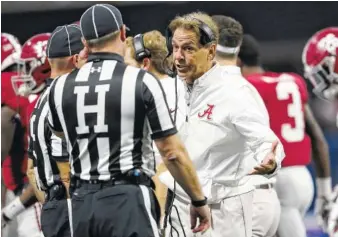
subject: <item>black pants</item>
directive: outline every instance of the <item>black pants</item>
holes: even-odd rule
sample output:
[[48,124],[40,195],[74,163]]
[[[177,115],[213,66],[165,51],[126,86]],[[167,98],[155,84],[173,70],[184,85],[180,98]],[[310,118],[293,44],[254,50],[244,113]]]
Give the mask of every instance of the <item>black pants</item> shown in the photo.
[[160,215],[160,210],[159,205],[153,191],[149,188],[143,185],[119,185],[107,187],[102,187],[98,184],[84,184],[75,190],[72,197],[73,237],[159,237],[158,230]]
[[53,198],[53,199],[46,201],[42,208],[41,219],[41,226],[44,237],[71,237],[68,210],[67,199],[59,200]]

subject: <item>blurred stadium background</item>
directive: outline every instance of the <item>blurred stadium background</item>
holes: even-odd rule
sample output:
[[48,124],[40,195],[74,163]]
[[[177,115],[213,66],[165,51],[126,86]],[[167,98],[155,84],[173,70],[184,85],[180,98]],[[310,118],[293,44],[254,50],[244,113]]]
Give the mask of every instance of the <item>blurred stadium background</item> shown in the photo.
[[[338,2],[218,2],[203,2],[177,1],[163,2],[153,1],[149,2],[123,1],[113,1],[108,2],[118,7],[122,13],[125,22],[131,30],[128,34],[133,35],[155,29],[160,30],[163,34],[168,22],[178,14],[182,14],[198,10],[211,14],[222,14],[234,17],[242,23],[245,32],[253,35],[260,41],[264,68],[278,72],[291,71],[302,75],[301,52],[308,38],[317,31],[327,26],[338,26]],[[58,25],[68,24],[79,20],[84,10],[95,2],[50,1],[46,2],[15,1],[5,2],[1,1],[1,31],[13,34],[18,37],[21,43],[25,42],[32,35],[44,32],[50,32]],[[330,147],[332,176],[334,184],[338,183],[338,130],[335,125],[335,112],[337,108],[312,96],[310,104],[324,132]],[[309,237],[325,236],[317,229],[311,208],[306,219]],[[309,92],[313,88],[309,84]],[[313,172],[311,165],[309,169]]]

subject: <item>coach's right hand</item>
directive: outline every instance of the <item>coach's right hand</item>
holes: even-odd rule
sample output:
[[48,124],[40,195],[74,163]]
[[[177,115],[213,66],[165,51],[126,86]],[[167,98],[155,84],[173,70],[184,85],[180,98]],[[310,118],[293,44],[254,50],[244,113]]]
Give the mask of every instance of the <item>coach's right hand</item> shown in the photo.
[[255,174],[262,175],[267,175],[273,173],[277,167],[277,164],[275,156],[276,156],[276,150],[278,145],[278,141],[274,141],[272,145],[271,150],[265,157],[261,164],[255,167],[254,168],[249,174],[252,175],[257,175]]
[[[205,205],[200,207],[196,207],[192,205],[191,204],[190,208],[191,228],[193,232],[194,233],[201,232],[203,233],[209,229],[211,225],[211,218],[210,211],[208,207],[208,205]],[[197,222],[197,218],[199,221],[199,225],[196,227]]]

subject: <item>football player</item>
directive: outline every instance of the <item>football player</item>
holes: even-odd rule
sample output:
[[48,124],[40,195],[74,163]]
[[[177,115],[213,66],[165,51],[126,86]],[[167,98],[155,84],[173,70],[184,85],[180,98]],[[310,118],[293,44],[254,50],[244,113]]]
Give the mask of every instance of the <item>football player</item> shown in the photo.
[[308,104],[308,95],[306,85],[302,77],[294,73],[278,73],[266,71],[261,67],[259,48],[257,41],[251,35],[245,35],[242,44],[239,55],[239,64],[241,68],[243,76],[258,90],[264,101],[270,116],[270,125],[283,144],[286,156],[282,163],[282,168],[277,175],[276,189],[281,205],[281,215],[280,222],[277,233],[279,237],[306,237],[306,229],[303,221],[303,217],[310,206],[312,202],[314,191],[311,175],[306,167],[311,161],[311,151],[316,170],[317,195],[316,204],[316,214],[321,225],[324,217],[325,219],[327,214],[326,208],[331,195],[331,183],[328,146],[321,130],[314,117]]
[[[334,103],[337,109],[337,127],[338,125],[338,27],[328,27],[317,32],[308,40],[303,50],[302,59],[304,67],[304,77],[310,81],[313,87],[313,91],[318,97],[331,102]],[[329,215],[327,226],[327,232],[332,236],[338,236],[338,203],[337,199],[338,195],[338,184],[332,196],[332,209]]]
[[[22,47],[19,62],[19,67],[18,74],[11,76],[12,86],[17,97],[13,98],[15,99],[25,97],[28,102],[23,109],[20,106],[20,120],[25,130],[24,143],[25,156],[23,163],[25,173],[27,169],[28,130],[29,118],[40,93],[45,86],[45,81],[50,75],[50,67],[46,58],[46,46],[50,35],[48,32],[31,37]],[[18,227],[18,236],[41,236],[40,217],[41,207],[35,196],[33,187],[26,182],[25,187],[21,195],[16,197],[13,201],[2,210],[3,223],[9,222],[17,217]]]
[[[21,53],[21,45],[16,37],[7,33],[1,33],[1,114],[1,134],[3,139],[1,139],[2,180],[1,185],[1,205],[2,207],[15,198],[21,191],[25,182],[25,167],[23,167],[24,152],[23,139],[23,127],[22,127],[19,114],[23,114],[24,110],[28,104],[27,98],[21,97],[17,97],[12,87],[11,77],[17,74],[17,61]],[[16,223],[12,222],[3,232],[4,235],[13,236],[16,231]]]

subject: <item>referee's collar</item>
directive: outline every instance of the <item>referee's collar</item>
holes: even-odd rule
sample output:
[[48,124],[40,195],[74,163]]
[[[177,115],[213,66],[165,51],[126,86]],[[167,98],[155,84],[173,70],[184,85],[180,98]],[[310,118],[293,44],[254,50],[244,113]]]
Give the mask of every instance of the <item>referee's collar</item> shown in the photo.
[[111,60],[115,60],[119,62],[124,62],[124,58],[120,55],[115,53],[110,53],[96,52],[98,53],[93,53],[89,54],[87,61],[88,62],[94,61]]
[[53,80],[53,78],[49,78],[47,79],[46,80],[46,86],[50,86],[52,84]]

